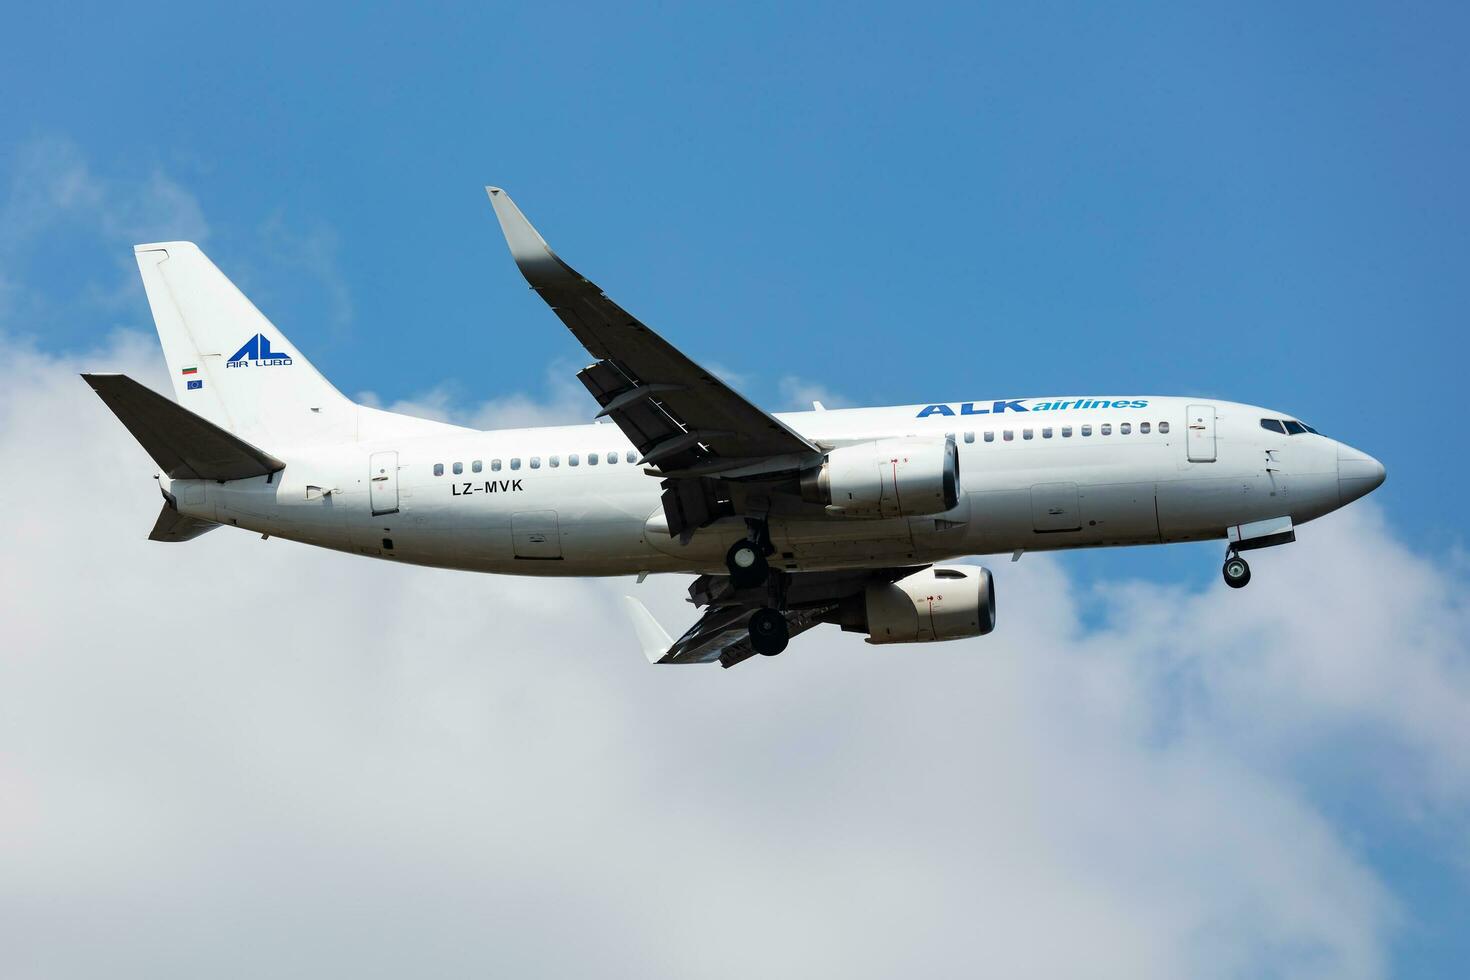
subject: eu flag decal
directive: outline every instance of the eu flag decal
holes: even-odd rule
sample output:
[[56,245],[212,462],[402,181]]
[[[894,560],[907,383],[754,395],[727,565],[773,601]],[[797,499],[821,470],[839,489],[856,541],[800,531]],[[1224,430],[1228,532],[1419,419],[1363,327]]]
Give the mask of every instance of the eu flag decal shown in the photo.
[[187,383],[187,390],[195,390],[202,389],[204,384],[203,380],[189,380]]

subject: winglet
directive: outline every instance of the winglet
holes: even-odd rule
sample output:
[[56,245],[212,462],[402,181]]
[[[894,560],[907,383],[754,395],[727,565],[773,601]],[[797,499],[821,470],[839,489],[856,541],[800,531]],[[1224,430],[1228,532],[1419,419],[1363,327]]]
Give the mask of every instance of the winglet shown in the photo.
[[541,287],[557,280],[571,279],[578,282],[583,278],[557,256],[504,190],[493,186],[487,186],[486,191],[501,227],[512,256],[522,274],[533,287]]
[[645,606],[637,599],[630,596],[625,596],[627,611],[649,664],[656,664],[668,651],[672,644],[672,640]]

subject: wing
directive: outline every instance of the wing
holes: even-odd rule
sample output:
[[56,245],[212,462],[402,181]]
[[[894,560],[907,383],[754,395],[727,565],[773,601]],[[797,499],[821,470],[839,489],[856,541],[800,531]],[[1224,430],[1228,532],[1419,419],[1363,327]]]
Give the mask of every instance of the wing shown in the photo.
[[797,469],[820,450],[780,421],[751,403],[605,296],[599,287],[576,272],[555,254],[503,190],[490,186],[487,191],[519,271],[597,361],[577,375],[601,406],[600,416],[609,416],[638,449],[645,465],[658,468],[658,476],[677,478],[665,484],[671,535],[713,519],[700,490],[676,486],[680,478],[754,476]]
[[[755,655],[749,639],[748,622],[757,607],[721,606],[710,608],[690,629],[670,646],[664,656],[655,662],[662,664],[680,664],[720,662],[723,667],[731,667]],[[793,638],[822,622],[820,609],[783,610],[788,626],[789,637]]]
[[[689,587],[690,602],[706,609],[699,621],[672,643],[643,604],[628,596],[629,612],[645,654],[650,663],[665,664],[720,663],[726,669],[756,655],[749,638],[748,626],[751,616],[768,601],[765,589],[742,591],[733,588],[727,576],[701,575]],[[786,620],[790,639],[824,622],[842,625],[847,621],[841,612],[843,600],[860,595],[869,584],[895,581],[927,566],[796,573],[785,575],[783,616]]]

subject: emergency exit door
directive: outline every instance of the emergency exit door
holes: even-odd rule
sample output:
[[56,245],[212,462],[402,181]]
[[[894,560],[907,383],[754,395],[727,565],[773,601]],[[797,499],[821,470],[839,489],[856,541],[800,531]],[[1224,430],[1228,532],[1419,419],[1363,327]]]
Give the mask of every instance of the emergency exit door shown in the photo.
[[395,450],[370,454],[370,477],[369,486],[371,511],[374,516],[395,513],[399,510],[398,493],[398,454]]
[[1216,414],[1214,405],[1188,405],[1186,432],[1187,457],[1190,462],[1216,462]]

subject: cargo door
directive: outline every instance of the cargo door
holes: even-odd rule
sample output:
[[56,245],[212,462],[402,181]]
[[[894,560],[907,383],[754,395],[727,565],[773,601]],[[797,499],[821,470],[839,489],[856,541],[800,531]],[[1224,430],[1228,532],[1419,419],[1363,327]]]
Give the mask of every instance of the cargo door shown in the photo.
[[1216,414],[1214,405],[1190,405],[1187,409],[1187,424],[1186,429],[1187,459],[1191,462],[1216,462]]
[[513,513],[511,521],[514,557],[518,559],[537,560],[559,560],[563,557],[560,545],[558,515],[554,510]]
[[398,454],[395,450],[370,454],[370,480],[369,484],[371,512],[374,516],[395,513],[399,510],[398,467]]
[[1031,493],[1033,521],[1033,530],[1037,532],[1073,531],[1081,528],[1081,521],[1078,488],[1075,483],[1054,483],[1033,486]]

